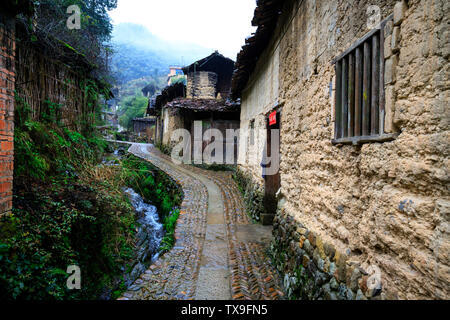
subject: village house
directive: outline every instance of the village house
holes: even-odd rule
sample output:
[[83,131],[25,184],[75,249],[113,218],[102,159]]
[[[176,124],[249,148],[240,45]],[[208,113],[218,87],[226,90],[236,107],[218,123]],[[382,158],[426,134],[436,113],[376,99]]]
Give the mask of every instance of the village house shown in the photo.
[[148,142],[151,142],[153,139],[155,134],[156,124],[156,118],[154,117],[145,117],[143,118],[136,118],[132,119],[133,132],[137,134],[139,137],[143,137],[147,138]]
[[169,71],[170,69],[167,80],[169,86],[172,84],[173,80],[184,76],[184,74],[182,68],[177,66],[173,66],[169,67]]
[[[172,141],[173,133],[176,129],[185,129],[191,133],[191,145],[193,149],[196,138],[201,140],[202,150],[213,141],[213,137],[204,137],[207,129],[218,129],[222,134],[224,139],[223,146],[224,161],[225,163],[227,146],[233,150],[233,163],[237,162],[237,137],[226,138],[227,129],[238,129],[240,124],[240,104],[230,100],[231,80],[234,68],[234,62],[217,52],[215,52],[209,56],[183,68],[183,72],[187,75],[187,86],[179,82],[165,88],[157,98],[154,105],[149,105],[148,114],[157,116],[155,142],[172,148],[176,141]],[[202,121],[201,134],[196,136],[194,132],[195,127],[194,122]]]
[[[290,297],[312,299],[450,299],[450,238],[449,153],[449,85],[448,81],[450,48],[448,40],[450,9],[449,2],[444,0],[428,1],[424,0],[392,1],[381,0],[361,1],[340,0],[322,1],[305,0],[267,1],[259,1],[252,24],[259,28],[246,42],[238,56],[232,83],[233,98],[241,98],[241,129],[254,129],[257,134],[250,134],[240,141],[239,170],[251,186],[246,202],[262,201],[260,217],[267,221],[274,216],[273,258],[279,271],[285,276],[284,283]],[[264,151],[274,138],[280,138],[279,152],[280,171],[273,175],[265,175],[261,164],[264,159]]]

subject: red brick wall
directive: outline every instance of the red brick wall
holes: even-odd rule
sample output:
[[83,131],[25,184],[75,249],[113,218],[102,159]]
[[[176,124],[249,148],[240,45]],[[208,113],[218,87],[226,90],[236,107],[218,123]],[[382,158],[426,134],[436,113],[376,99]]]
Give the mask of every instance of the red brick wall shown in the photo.
[[14,98],[15,76],[15,59],[14,55],[15,51],[14,20],[10,18],[0,15],[0,216],[10,211],[12,207],[13,168],[14,154]]

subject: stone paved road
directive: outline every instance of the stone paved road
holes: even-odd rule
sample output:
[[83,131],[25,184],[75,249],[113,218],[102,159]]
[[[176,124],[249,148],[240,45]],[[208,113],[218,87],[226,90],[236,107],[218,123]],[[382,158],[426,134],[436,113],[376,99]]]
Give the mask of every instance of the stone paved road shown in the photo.
[[175,247],[156,262],[125,292],[121,300],[183,300],[187,299],[206,300],[223,300],[227,299],[248,300],[278,299],[283,297],[278,275],[266,255],[271,236],[271,227],[265,227],[251,223],[245,211],[241,195],[230,174],[206,171],[195,167],[184,165],[177,165],[151,145],[145,144],[132,144],[128,152],[149,161],[167,173],[182,186],[184,194],[180,217],[177,223]]

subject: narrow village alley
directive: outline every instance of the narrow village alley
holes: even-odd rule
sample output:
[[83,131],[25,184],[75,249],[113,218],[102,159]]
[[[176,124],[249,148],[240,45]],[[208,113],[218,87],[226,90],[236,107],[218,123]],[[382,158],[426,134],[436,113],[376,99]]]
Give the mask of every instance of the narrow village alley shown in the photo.
[[147,313],[162,312],[167,319],[211,318],[282,319],[285,312],[303,317],[309,303],[313,313],[325,311],[336,313],[336,309],[317,306],[331,300],[376,302],[375,311],[382,301],[450,300],[450,0],[228,0],[168,1],[122,0],[1,0],[0,5],[0,301],[107,301],[112,312],[110,301],[140,301]]
[[174,248],[159,259],[123,294],[122,300],[224,300],[228,299],[243,300],[279,299],[283,297],[280,278],[270,262],[267,252],[272,236],[270,227],[252,224],[245,211],[241,195],[230,174],[207,171],[187,165],[177,166],[165,155],[151,145],[132,143],[128,152],[147,160],[167,173],[182,186],[184,197],[175,233],[176,241]]

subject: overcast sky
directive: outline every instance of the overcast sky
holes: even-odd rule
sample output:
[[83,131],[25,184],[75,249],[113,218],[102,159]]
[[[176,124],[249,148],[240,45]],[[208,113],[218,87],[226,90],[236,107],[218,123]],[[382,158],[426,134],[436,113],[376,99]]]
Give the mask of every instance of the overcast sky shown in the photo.
[[256,0],[119,0],[117,9],[110,12],[114,24],[129,22],[140,24],[146,26],[150,32],[166,40],[191,42],[212,50],[216,50],[234,60],[245,40],[255,29],[250,25],[256,5]]

